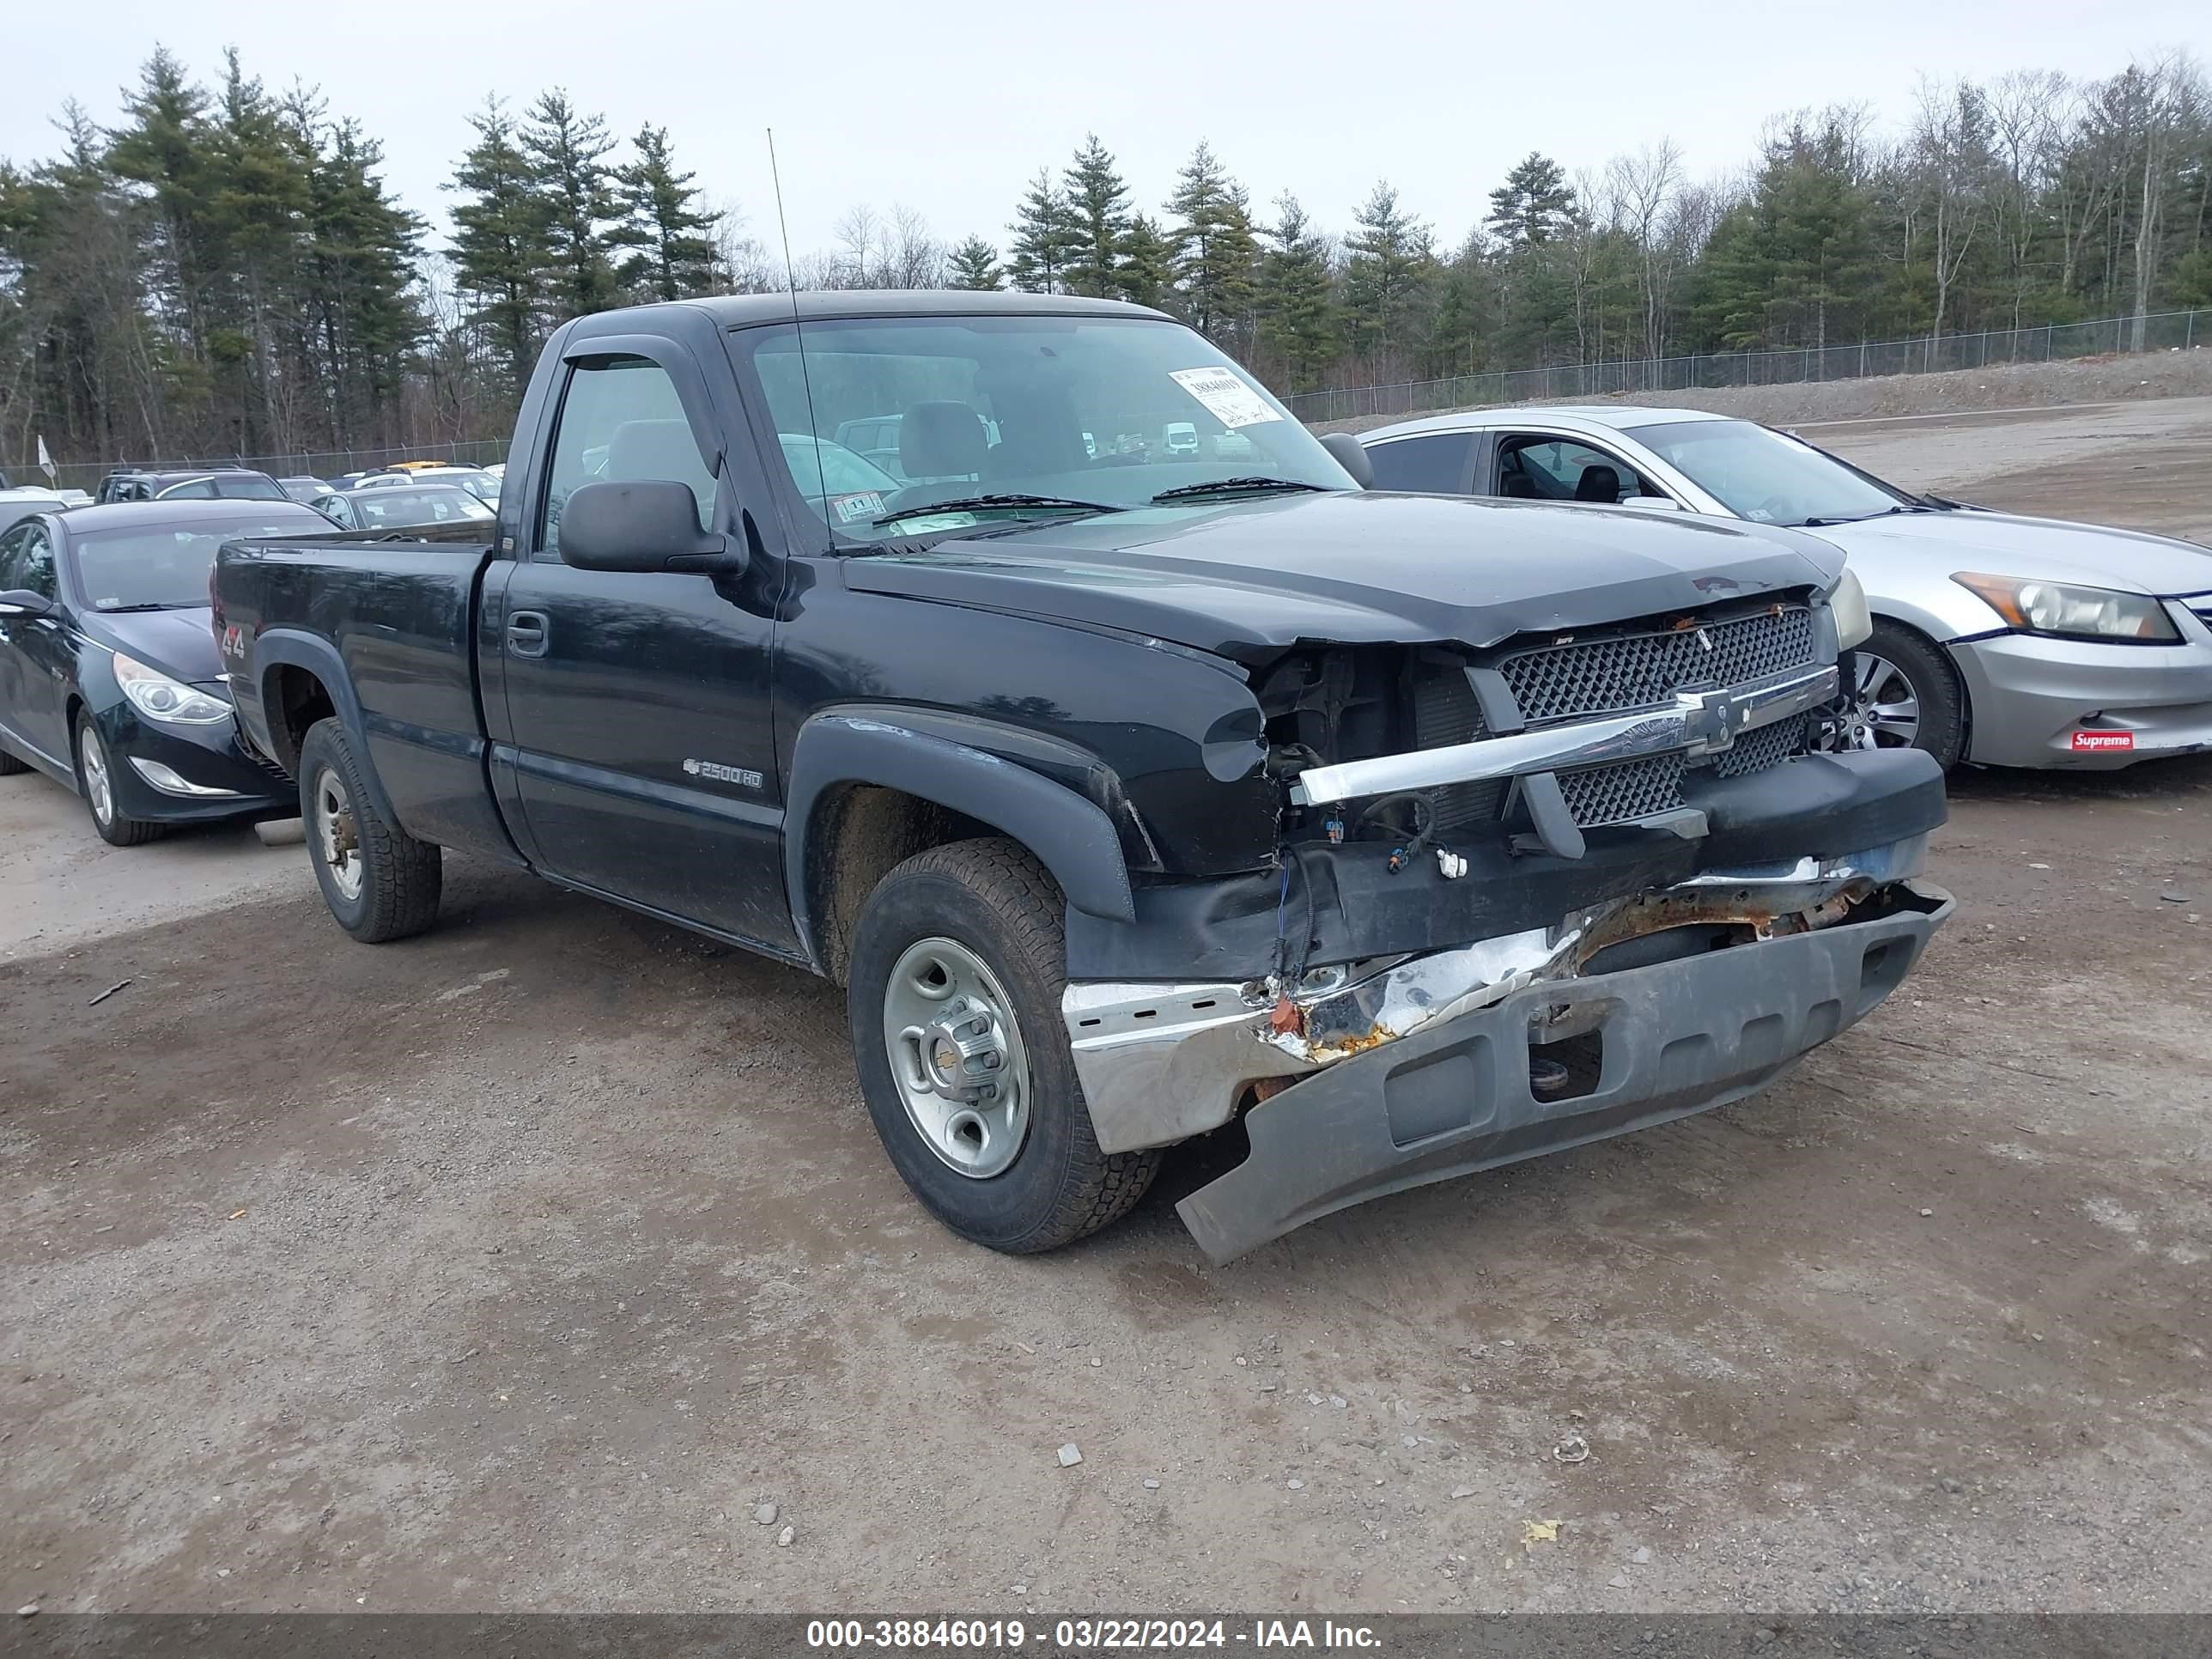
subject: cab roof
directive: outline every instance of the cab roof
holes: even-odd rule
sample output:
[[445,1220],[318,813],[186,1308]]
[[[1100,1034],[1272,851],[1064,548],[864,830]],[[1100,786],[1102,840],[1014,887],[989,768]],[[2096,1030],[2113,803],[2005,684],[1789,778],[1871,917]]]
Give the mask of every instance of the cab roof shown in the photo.
[[[854,290],[702,297],[641,308],[646,312],[680,307],[707,312],[721,326],[732,328],[791,322],[795,313],[801,322],[853,318],[927,318],[972,316],[1045,316],[1142,318],[1173,321],[1163,312],[1123,301],[999,291],[956,290]],[[611,331],[621,331],[623,319],[638,315],[637,311],[594,313]]]

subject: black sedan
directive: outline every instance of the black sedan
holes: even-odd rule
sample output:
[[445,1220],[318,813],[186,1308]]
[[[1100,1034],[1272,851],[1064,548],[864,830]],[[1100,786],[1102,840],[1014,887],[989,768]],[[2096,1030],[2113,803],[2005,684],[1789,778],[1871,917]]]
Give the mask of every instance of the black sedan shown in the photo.
[[212,634],[207,583],[216,549],[230,538],[327,534],[329,521],[310,508],[289,502],[164,501],[96,506],[30,517],[0,538],[0,775],[35,768],[83,796],[97,831],[112,844],[129,847],[154,838],[167,823],[290,815],[298,810],[295,787],[242,750]]

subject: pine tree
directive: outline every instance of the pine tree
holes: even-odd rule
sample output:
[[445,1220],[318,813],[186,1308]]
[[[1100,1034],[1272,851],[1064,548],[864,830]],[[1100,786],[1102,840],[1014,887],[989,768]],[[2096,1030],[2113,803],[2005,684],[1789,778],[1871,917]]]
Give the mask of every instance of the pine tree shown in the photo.
[[1534,151],[1509,172],[1504,184],[1490,193],[1491,210],[1486,222],[1509,248],[1544,244],[1562,228],[1575,207],[1576,195],[1559,164]]
[[145,274],[173,318],[186,350],[197,358],[204,348],[200,318],[206,301],[205,283],[213,264],[204,241],[204,221],[212,184],[207,176],[205,146],[206,94],[186,80],[182,65],[165,47],[157,47],[142,69],[139,87],[124,102],[128,124],[115,131],[104,165],[118,178],[147,188],[152,225]]
[[1066,292],[1066,273],[1080,254],[1081,233],[1066,197],[1054,184],[1049,169],[1040,169],[1018,210],[1016,219],[1009,228],[1012,234],[1007,271],[1016,289],[1048,294]]
[[1173,278],[1173,246],[1159,225],[1147,215],[1133,214],[1121,237],[1115,281],[1119,295],[1133,303],[1158,307],[1168,301]]
[[623,222],[606,238],[611,246],[631,250],[617,268],[617,276],[638,299],[668,301],[710,292],[715,281],[717,253],[712,236],[714,216],[698,210],[699,190],[692,185],[696,173],[677,172],[666,130],[646,124],[632,141],[635,159],[615,172]]
[[1000,289],[1004,274],[998,263],[996,248],[979,236],[971,235],[953,248],[948,257],[948,286],[957,290],[994,291]]
[[477,137],[447,187],[467,198],[453,212],[457,232],[452,250],[457,283],[477,300],[471,318],[485,330],[508,372],[510,391],[517,393],[526,384],[540,337],[544,275],[553,262],[544,205],[537,191],[531,162],[519,145],[516,125],[495,96],[469,119]]
[[1255,289],[1256,241],[1249,219],[1245,191],[1227,173],[1203,139],[1178,175],[1177,186],[1167,206],[1179,222],[1170,233],[1176,285],[1182,308],[1193,327],[1231,350],[1249,319]]
[[1393,350],[1407,350],[1416,345],[1414,323],[1434,266],[1431,233],[1426,225],[1403,210],[1395,191],[1387,181],[1379,181],[1355,216],[1355,230],[1346,238],[1345,303],[1350,318],[1353,349],[1386,360]]
[[622,298],[609,256],[608,226],[617,216],[613,170],[605,160],[617,143],[607,132],[603,117],[580,112],[562,88],[542,93],[519,132],[520,146],[529,164],[532,191],[540,200],[548,258],[541,277],[556,320],[612,308]]
[[1065,178],[1063,198],[1079,240],[1063,278],[1066,293],[1110,298],[1119,289],[1117,272],[1122,242],[1129,223],[1128,190],[1115,167],[1115,159],[1093,132],[1076,154]]
[[1321,371],[1340,353],[1341,339],[1332,285],[1328,246],[1294,195],[1286,192],[1277,199],[1278,221],[1261,232],[1268,245],[1260,261],[1255,301],[1258,346],[1284,369],[1291,391],[1308,391],[1317,385]]
[[381,147],[349,118],[322,128],[301,122],[316,137],[316,158],[311,179],[306,313],[331,389],[329,403],[331,441],[343,446],[360,441],[364,422],[368,442],[387,441],[403,396],[408,361],[426,328],[414,295],[415,268],[422,232],[422,220],[400,206],[375,173],[382,161]]

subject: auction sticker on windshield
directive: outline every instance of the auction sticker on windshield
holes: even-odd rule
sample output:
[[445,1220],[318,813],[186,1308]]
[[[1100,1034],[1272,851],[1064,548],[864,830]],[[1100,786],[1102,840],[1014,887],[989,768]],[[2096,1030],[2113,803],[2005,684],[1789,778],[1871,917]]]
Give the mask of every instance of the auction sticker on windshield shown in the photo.
[[1216,367],[1170,371],[1170,377],[1229,429],[1280,420],[1280,414],[1268,405],[1260,394],[1231,371]]

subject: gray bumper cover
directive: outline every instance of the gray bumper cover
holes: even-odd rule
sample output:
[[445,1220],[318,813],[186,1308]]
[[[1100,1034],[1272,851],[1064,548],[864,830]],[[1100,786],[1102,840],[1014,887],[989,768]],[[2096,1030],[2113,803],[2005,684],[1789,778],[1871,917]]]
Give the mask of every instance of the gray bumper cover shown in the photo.
[[[1244,1118],[1252,1151],[1242,1164],[1181,1201],[1177,1210],[1200,1245],[1215,1262],[1226,1261],[1308,1222],[1374,1197],[1635,1130],[1745,1097],[1778,1079],[1802,1055],[1863,1018],[1900,983],[1954,904],[1940,889],[1917,890],[1921,908],[1616,973],[1546,982],[1325,1068],[1252,1109]],[[1536,1021],[1601,1032],[1602,1066],[1594,1091],[1575,1098],[1540,1103],[1529,1089],[1530,1027]]]

